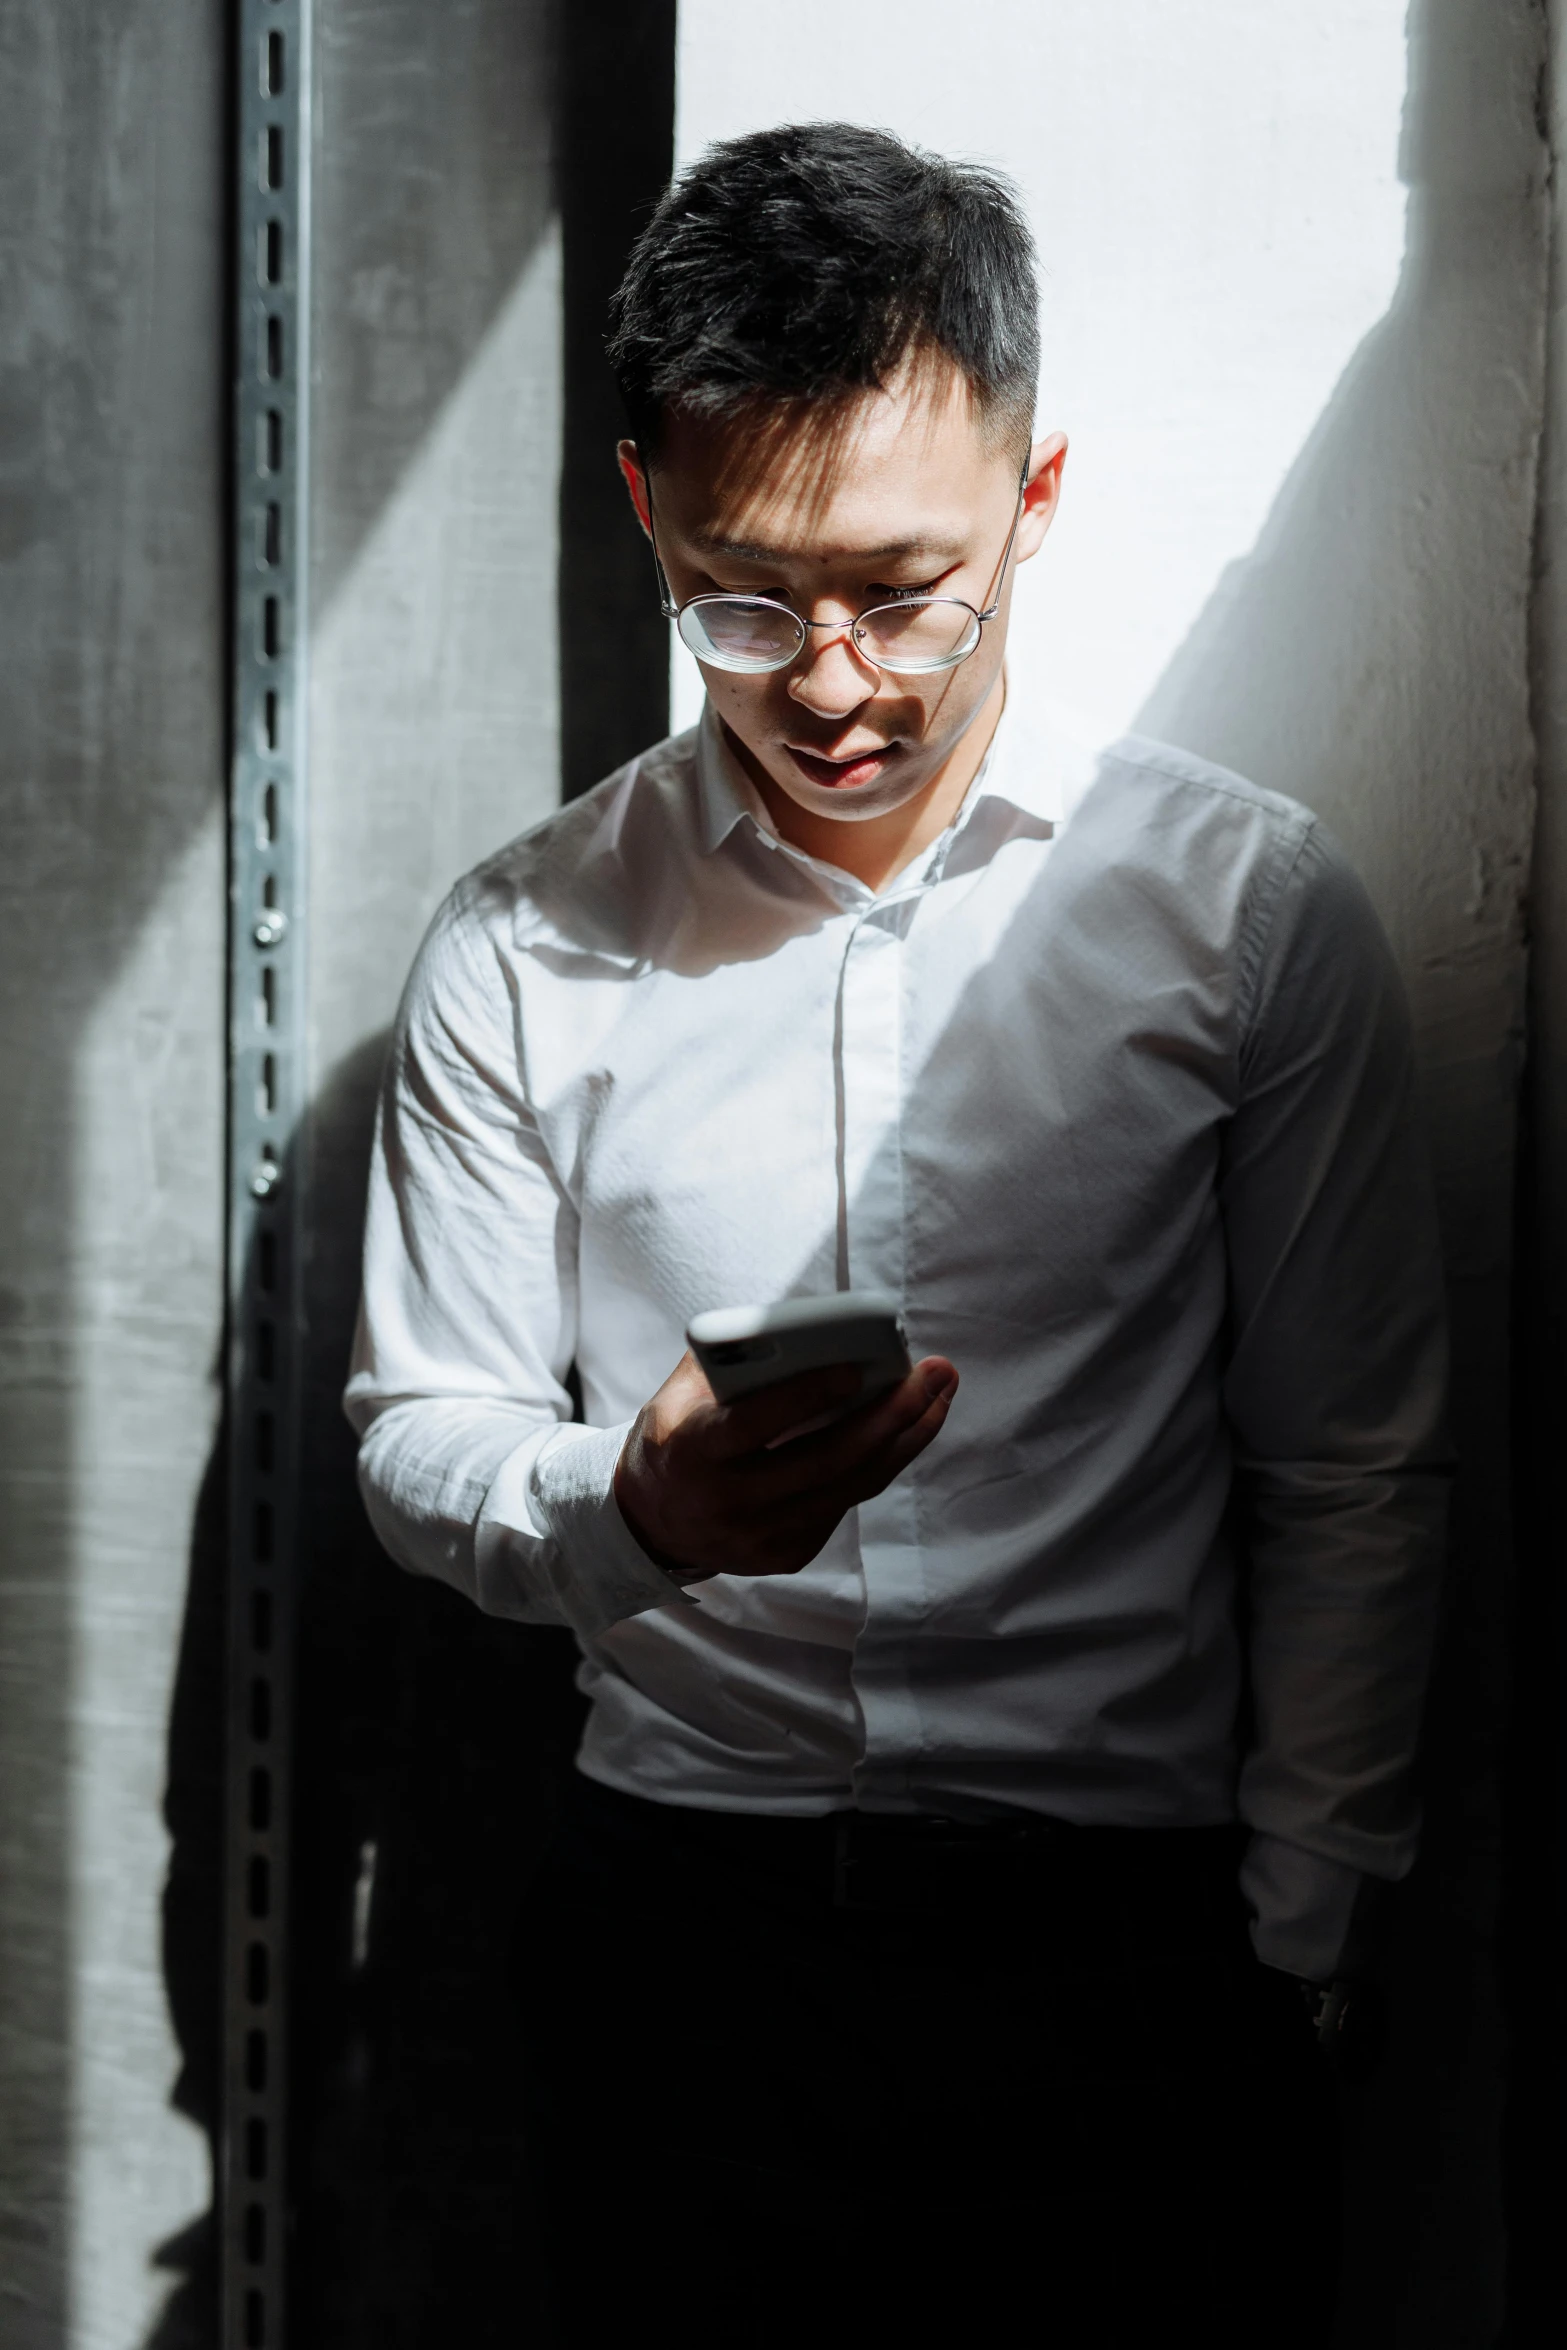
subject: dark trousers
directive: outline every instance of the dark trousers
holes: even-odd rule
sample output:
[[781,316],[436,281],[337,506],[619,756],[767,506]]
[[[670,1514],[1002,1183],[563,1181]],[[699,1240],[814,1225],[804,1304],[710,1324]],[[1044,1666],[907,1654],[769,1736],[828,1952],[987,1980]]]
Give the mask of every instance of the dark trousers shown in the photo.
[[851,2345],[1146,2345],[1169,2339],[1319,2350],[1331,2320],[1338,2196],[1332,2088],[1295,1984],[1253,1959],[1237,1892],[1234,1832],[1102,1830],[890,1820],[852,1813],[807,1822],[680,1810],[618,1795],[576,1777],[557,1841],[525,1901],[516,1963],[528,2052],[529,2140],[564,2341],[601,2350],[679,2339],[692,2350]]

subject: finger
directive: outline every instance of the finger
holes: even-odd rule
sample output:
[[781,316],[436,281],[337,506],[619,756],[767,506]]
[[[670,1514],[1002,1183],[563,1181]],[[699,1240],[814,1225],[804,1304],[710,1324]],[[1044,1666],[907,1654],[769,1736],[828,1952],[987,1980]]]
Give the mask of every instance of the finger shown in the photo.
[[944,1426],[956,1393],[957,1379],[934,1396],[918,1419],[889,1438],[878,1450],[860,1462],[847,1481],[859,1487],[854,1496],[856,1502],[879,1492],[928,1447]]
[[[915,1436],[907,1460],[925,1448],[943,1423],[960,1378],[945,1356],[929,1356],[891,1390],[816,1436],[803,1436],[760,1462],[732,1462],[731,1475],[750,1508],[778,1509],[796,1496],[811,1507],[819,1497],[867,1471],[893,1443]],[[894,1469],[864,1490],[877,1493],[898,1472]]]
[[884,1490],[933,1440],[944,1424],[957,1389],[957,1375],[951,1365],[940,1366],[948,1375],[927,1398],[924,1410],[866,1454],[857,1457],[835,1481],[813,1476],[803,1488],[781,1486],[777,1492],[756,1490],[772,1479],[744,1475],[744,1497],[730,1506],[742,1507],[754,1523],[758,1502],[766,1511],[766,1533],[759,1542],[753,1539],[747,1563],[734,1572],[760,1574],[794,1571],[817,1555],[851,1509]]
[[863,1380],[862,1367],[851,1363],[799,1373],[716,1408],[716,1417],[705,1442],[714,1457],[726,1459],[765,1449],[770,1440],[818,1414],[843,1405],[859,1394]]
[[938,1396],[955,1396],[960,1374],[944,1354],[928,1354],[898,1383],[811,1436],[800,1436],[787,1449],[787,1457],[817,1478],[836,1478],[903,1429],[911,1429]]
[[956,1389],[955,1384],[932,1397],[921,1415],[849,1465],[838,1478],[821,1488],[818,1497],[842,1514],[883,1491],[939,1434],[947,1418]]

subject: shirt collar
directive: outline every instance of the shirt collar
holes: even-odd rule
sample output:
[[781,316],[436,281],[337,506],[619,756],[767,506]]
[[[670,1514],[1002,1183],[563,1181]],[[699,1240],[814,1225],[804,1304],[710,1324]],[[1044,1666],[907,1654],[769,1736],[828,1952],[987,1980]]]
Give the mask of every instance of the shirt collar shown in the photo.
[[719,848],[743,816],[750,816],[763,831],[770,834],[774,829],[764,804],[726,741],[721,722],[711,703],[706,701],[696,733],[695,765],[701,852],[708,856]]
[[986,756],[957,820],[960,826],[971,819],[984,799],[997,799],[1049,830],[1064,813],[1065,797],[1060,744],[1036,713],[1024,706],[1013,679],[1009,677],[1007,701]]

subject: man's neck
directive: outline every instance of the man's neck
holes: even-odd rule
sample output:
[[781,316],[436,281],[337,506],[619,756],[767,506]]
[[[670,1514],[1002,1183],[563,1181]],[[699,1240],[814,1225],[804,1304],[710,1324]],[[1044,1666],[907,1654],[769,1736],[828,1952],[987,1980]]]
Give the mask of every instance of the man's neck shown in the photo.
[[918,794],[883,816],[859,821],[822,817],[800,806],[766,772],[726,723],[725,738],[762,799],[778,836],[813,857],[852,875],[868,888],[879,891],[939,837],[953,820],[989,749],[1004,706],[1004,677],[998,675],[994,688],[943,766]]

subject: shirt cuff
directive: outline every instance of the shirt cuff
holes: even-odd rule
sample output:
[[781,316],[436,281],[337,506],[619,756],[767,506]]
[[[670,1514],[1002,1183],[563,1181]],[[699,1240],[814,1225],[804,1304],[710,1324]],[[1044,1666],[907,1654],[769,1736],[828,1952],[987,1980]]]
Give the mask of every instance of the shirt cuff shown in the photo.
[[1342,1965],[1357,1899],[1365,1879],[1360,1871],[1262,1832],[1250,1839],[1240,1871],[1240,1889],[1254,1912],[1250,1933],[1257,1957],[1265,1964],[1313,1982],[1328,1982]]
[[523,1445],[503,1463],[490,1487],[475,1530],[479,1584],[503,1567],[514,1536],[532,1553],[533,1580],[543,1580],[555,1609],[577,1634],[589,1638],[630,1617],[659,1607],[697,1605],[645,1552],[623,1519],[614,1496],[613,1477],[630,1424],[598,1429],[569,1422],[551,1433],[542,1446]]

